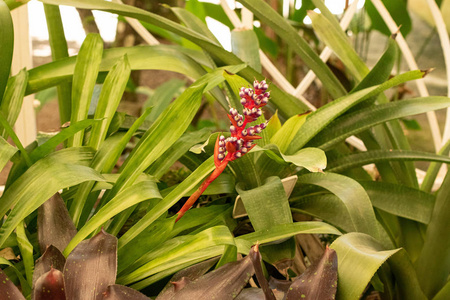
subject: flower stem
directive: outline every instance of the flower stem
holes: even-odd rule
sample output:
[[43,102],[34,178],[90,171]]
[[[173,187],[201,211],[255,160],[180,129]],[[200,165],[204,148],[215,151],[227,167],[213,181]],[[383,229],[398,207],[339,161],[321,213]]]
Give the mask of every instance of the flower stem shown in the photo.
[[224,170],[228,163],[228,161],[224,160],[212,173],[201,185],[189,198],[180,210],[178,211],[177,216],[176,222],[189,210],[196,201],[202,194],[206,189]]

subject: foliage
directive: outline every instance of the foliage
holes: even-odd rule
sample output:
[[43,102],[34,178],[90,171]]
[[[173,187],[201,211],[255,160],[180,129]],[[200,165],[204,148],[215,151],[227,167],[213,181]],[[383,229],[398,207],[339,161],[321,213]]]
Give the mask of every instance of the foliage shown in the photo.
[[[441,163],[449,163],[447,143],[438,154],[420,152],[412,149],[399,122],[400,118],[450,107],[450,98],[433,96],[391,101],[384,92],[414,80],[421,80],[429,71],[415,70],[399,74],[393,71],[398,52],[395,36],[387,38],[386,50],[374,67],[369,69],[333,16],[320,0],[304,1],[306,6],[284,18],[262,0],[242,0],[242,15],[251,12],[262,23],[262,28],[236,28],[232,35],[233,52],[226,51],[206,27],[205,15],[233,26],[222,6],[190,0],[185,8],[171,8],[181,24],[132,6],[100,0],[42,0],[46,8],[54,61],[45,65],[10,76],[13,28],[9,12],[21,3],[0,1],[0,32],[4,42],[0,47],[0,167],[13,163],[0,203],[0,247],[21,256],[14,264],[2,257],[0,296],[8,293],[27,298],[41,299],[44,289],[56,299],[144,299],[155,296],[159,299],[191,298],[210,299],[213,294],[223,299],[297,299],[304,296],[310,299],[357,299],[367,291],[377,290],[386,299],[446,299],[449,295],[449,240],[448,233],[450,185],[448,172],[438,191],[431,191]],[[87,36],[77,56],[68,57],[61,45],[66,44],[58,8],[56,4],[110,12],[137,19],[151,32],[168,39],[173,44],[104,49],[101,37],[92,33]],[[61,122],[71,124],[52,137],[23,146],[13,129],[24,95],[58,86]],[[178,72],[194,82],[167,82],[148,102],[149,106],[138,119],[117,111],[132,70],[153,69]],[[238,159],[223,159],[238,152],[232,146],[219,150],[227,137],[191,126],[204,105],[211,107],[216,101],[227,113],[231,104],[232,137],[242,134],[240,110],[260,138]],[[293,59],[301,59],[319,78],[330,101],[313,112],[306,112],[309,106],[293,95],[288,85],[295,81]],[[260,48],[287,62],[287,78],[270,84],[269,114],[248,115],[249,87],[266,87],[264,54]],[[163,177],[177,160],[185,165],[188,175],[175,184],[164,182]],[[316,53],[322,42],[340,59],[341,67],[333,71]],[[398,22],[410,22],[403,0],[391,1],[387,8]],[[376,5],[367,5],[373,29],[387,32]],[[412,161],[433,161],[421,187]],[[192,209],[182,209],[183,217],[176,223],[176,215],[185,198],[191,196],[200,203]],[[307,8],[320,8],[321,14],[309,12],[312,29],[301,23]],[[357,150],[344,142],[356,134],[364,145]],[[254,271],[260,288],[245,288]],[[375,177],[361,167],[372,163],[377,167]],[[333,241],[326,250],[314,234]],[[216,180],[200,185],[218,165],[222,169],[211,176]],[[92,95],[96,84],[102,87],[98,96]],[[286,279],[266,281],[269,274]],[[269,27],[276,35],[276,41],[269,39]],[[170,276],[176,273],[170,284],[163,288]],[[407,34],[411,28],[406,25],[401,33]]]

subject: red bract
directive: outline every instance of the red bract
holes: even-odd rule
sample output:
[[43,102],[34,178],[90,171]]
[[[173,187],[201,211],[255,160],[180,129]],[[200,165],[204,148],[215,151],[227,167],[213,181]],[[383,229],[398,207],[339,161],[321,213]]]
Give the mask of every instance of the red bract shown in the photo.
[[253,122],[262,115],[261,107],[265,106],[269,100],[270,94],[267,90],[269,85],[264,80],[260,82],[255,80],[253,84],[253,89],[241,87],[239,95],[241,99],[240,101],[243,106],[243,115],[239,114],[235,108],[231,108],[228,115],[231,123],[230,128],[231,137],[226,138],[222,135],[217,138],[214,151],[214,160],[216,168],[213,172],[202,184],[197,191],[193,193],[178,213],[177,222],[184,214],[195,202],[206,189],[223,171],[229,162],[241,157],[250,151],[255,145],[253,141],[261,138],[258,134],[267,127],[267,122],[245,128],[248,124]]

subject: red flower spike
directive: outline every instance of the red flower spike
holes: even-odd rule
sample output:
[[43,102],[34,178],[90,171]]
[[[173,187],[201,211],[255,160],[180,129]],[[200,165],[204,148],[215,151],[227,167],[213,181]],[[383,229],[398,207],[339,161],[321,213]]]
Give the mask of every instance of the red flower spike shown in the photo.
[[185,214],[206,189],[224,170],[229,162],[241,157],[250,151],[254,147],[253,140],[262,139],[257,134],[267,127],[267,123],[251,126],[246,129],[247,124],[254,122],[262,113],[261,107],[265,106],[268,102],[271,92],[267,92],[268,84],[263,80],[259,82],[255,80],[253,84],[253,89],[241,87],[239,95],[241,98],[241,103],[244,107],[243,112],[244,116],[240,115],[235,108],[231,108],[227,115],[231,123],[230,128],[231,137],[225,138],[223,135],[218,137],[215,144],[214,155],[215,170],[189,198],[177,214],[176,222]]

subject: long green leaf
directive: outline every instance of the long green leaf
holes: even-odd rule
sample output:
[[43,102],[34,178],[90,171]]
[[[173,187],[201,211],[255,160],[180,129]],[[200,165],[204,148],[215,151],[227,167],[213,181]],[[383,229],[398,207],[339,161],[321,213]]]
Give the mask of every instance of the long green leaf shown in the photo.
[[92,147],[97,150],[105,138],[110,124],[119,104],[129,78],[131,71],[127,56],[125,55],[114,65],[104,81],[95,112],[94,119],[102,119],[102,121],[93,125],[90,135],[89,144]]
[[266,2],[259,0],[242,0],[241,3],[250,10],[261,20],[281,37],[301,58],[305,63],[317,76],[322,82],[330,94],[335,98],[342,97],[345,93],[344,88],[331,71],[319,57],[310,47],[308,44],[288,22],[288,21],[276,12]]
[[120,277],[117,279],[117,283],[122,284],[129,284],[143,279],[156,273],[167,269],[176,265],[174,261],[175,259],[180,258],[192,252],[218,245],[234,245],[234,239],[229,230],[226,226],[215,226],[199,233],[189,240],[157,257],[133,272]]
[[432,161],[450,163],[450,158],[447,156],[434,154],[432,153],[417,151],[395,150],[375,150],[361,153],[347,155],[330,162],[327,170],[330,172],[342,172],[342,171],[372,163],[395,160],[407,160],[428,161]]
[[151,209],[151,210],[126,232],[119,240],[119,249],[128,243],[162,215],[184,195],[202,181],[208,174],[214,170],[214,160],[212,156],[193,172],[168,195]]
[[435,197],[432,195],[419,190],[401,185],[375,181],[365,181],[360,183],[364,188],[369,196],[373,205],[378,208],[388,212],[392,214],[420,222],[426,224],[430,222],[435,201]]
[[187,128],[194,116],[201,103],[201,98],[205,85],[198,86],[194,83],[191,87],[186,90],[155,122],[140,140],[138,144],[133,150],[125,162],[118,180],[108,197],[114,196],[120,191],[132,184],[139,175],[167,150],[183,133]]
[[32,166],[21,176],[6,190],[1,199],[0,210],[0,215],[4,216],[9,209],[14,206],[0,229],[0,246],[4,243],[8,237],[21,221],[59,190],[89,180],[103,181],[102,177],[95,171],[87,167],[77,164],[88,158],[92,158],[92,152],[83,148],[69,148],[57,152],[39,161]]
[[338,99],[320,108],[316,111],[308,116],[306,121],[301,130],[297,132],[292,142],[287,149],[286,154],[291,154],[299,150],[319,132],[340,115],[342,114],[355,105],[378,94],[387,89],[407,81],[421,78],[426,73],[421,71],[417,70],[416,71],[412,71],[399,75],[380,85],[364,89]]
[[436,96],[434,97],[428,97],[411,99],[372,106],[344,116],[334,121],[310,141],[310,144],[318,146],[323,149],[328,149],[337,143],[342,141],[346,138],[355,134],[363,131],[373,126],[387,121],[418,114],[434,110],[442,109],[450,106],[450,98]]
[[448,272],[450,268],[450,238],[448,234],[448,228],[450,228],[450,172],[448,172],[436,197],[436,201],[431,219],[427,228],[424,245],[416,264],[416,268],[420,284],[425,294],[430,298],[434,297],[445,284],[448,279]]
[[338,258],[338,280],[337,299],[348,300],[358,299],[375,273],[386,260],[401,249],[389,250],[385,250],[374,238],[362,233],[351,233],[341,236],[331,244],[330,248],[336,250]]
[[1,35],[0,35],[2,42],[0,45],[0,104],[1,106],[3,97],[10,73],[11,66],[13,53],[14,33],[13,24],[9,8],[4,1],[0,1],[0,28],[2,28]]
[[79,231],[71,241],[64,251],[63,253],[66,257],[76,246],[80,242],[104,223],[111,218],[129,207],[148,199],[158,198],[162,198],[155,183],[146,181],[136,184],[132,186],[120,193],[97,212]]
[[353,48],[344,32],[340,26],[335,26],[322,14],[317,13],[313,11],[309,11],[308,14],[311,20],[314,31],[325,44],[334,51],[336,55],[340,58],[349,71],[355,78],[357,81],[361,81],[364,76],[370,71]]
[[234,29],[231,33],[231,40],[232,52],[238,57],[258,72],[261,73],[262,69],[260,57],[259,52],[259,44],[258,39],[254,31],[249,29]]
[[378,221],[377,221],[369,198],[362,186],[355,181],[347,177],[340,175],[326,172],[328,173],[313,173],[305,175],[299,177],[298,181],[301,183],[317,185],[330,191],[334,194],[337,195],[346,206],[354,227],[356,231],[368,234],[375,238],[380,240],[382,236]]
[[4,138],[0,137],[0,171],[3,169],[6,164],[13,156],[17,151],[17,148],[14,147],[7,142]]
[[[117,134],[117,133],[102,143],[102,145],[95,155],[91,165],[92,168],[100,172],[107,173],[111,172],[130,139],[145,120],[151,111],[151,109],[147,109],[133,124],[125,134]],[[89,215],[97,199],[98,195],[93,195],[89,203],[86,203],[89,193],[96,182],[87,182],[81,184],[78,189],[69,211],[75,224],[78,226],[80,223],[80,219],[84,222]],[[102,203],[97,206],[97,209],[101,209]]]
[[[72,105],[70,122],[73,123],[86,119],[87,117],[92,95],[95,83],[98,75],[100,63],[102,58],[103,43],[99,34],[89,34],[86,38],[81,47],[75,65],[72,89]],[[68,140],[68,146],[81,146],[83,143],[84,132],[77,132],[73,137]]]
[[[425,177],[420,188],[424,191],[427,192],[431,192],[435,181],[441,167],[442,163],[434,162],[430,163],[430,164]],[[438,154],[441,155],[448,156],[448,155],[450,151],[450,140],[439,150]]]
[[[28,79],[28,74],[25,69],[22,69],[17,75],[9,79],[0,107],[0,110],[7,119],[7,122],[13,127],[15,123],[22,107],[23,99]],[[7,139],[6,130],[0,126],[0,135]]]
[[255,231],[267,229],[277,225],[291,223],[293,222],[286,193],[280,178],[273,176],[275,177],[269,177],[262,186],[249,190],[244,190],[242,184],[238,184],[236,188],[242,200]]
[[16,230],[18,246],[20,250],[21,256],[24,264],[27,281],[30,286],[32,285],[32,281],[34,268],[33,247],[28,238],[25,231],[25,224],[23,221],[17,226]]
[[[109,71],[118,60],[126,54],[129,60],[130,66],[132,70],[152,69],[160,69],[184,74],[193,78],[198,78],[206,72],[194,61],[176,49],[167,45],[159,45],[155,46],[139,46],[127,48],[114,48],[104,50],[99,72]],[[70,80],[73,74],[77,56],[73,56],[68,58],[43,65],[29,70],[29,81],[26,93],[29,94],[61,83]]]
[[[41,2],[58,5],[64,5],[75,6],[81,8],[102,10],[118,14],[124,16],[132,17],[170,31],[188,39],[210,53],[214,57],[219,59],[226,65],[233,65],[242,64],[242,61],[233,54],[225,50],[217,43],[209,39],[205,36],[172,21],[162,17],[134,7],[116,3],[103,1],[77,0],[42,0]],[[285,117],[293,116],[291,115],[304,112],[308,108],[303,103],[291,95],[281,90],[275,86],[271,86],[272,101],[278,108]],[[259,80],[263,80],[264,76],[255,71],[250,66],[239,72],[249,83],[255,79]],[[318,58],[317,54],[309,48],[308,53],[316,57],[316,62],[322,66],[325,64]],[[290,34],[296,39],[300,37],[292,27]],[[310,67],[319,73],[323,73],[320,68],[312,64]],[[174,65],[174,71],[180,72],[180,65]],[[332,72],[327,69],[329,76],[333,77]],[[309,47],[304,40],[301,45]],[[305,56],[304,59],[310,62],[309,56]],[[334,77],[334,83],[339,84],[337,80]],[[284,22],[286,21],[280,17]]]
[[[65,58],[69,56],[67,43],[64,32],[59,6],[44,4],[44,9],[45,13],[50,45],[52,54],[52,60],[54,61]],[[71,84],[68,82],[64,82],[57,86],[60,121],[63,124],[70,120],[71,114]]]
[[[0,257],[0,264],[3,265],[7,265],[12,268],[14,272],[18,278],[20,282],[21,288],[23,295],[27,296],[31,294],[31,287],[27,282],[20,271],[8,260],[2,257]],[[0,295],[1,296],[10,297],[10,295],[12,296],[16,296],[17,300],[26,299],[22,295],[18,289],[17,290],[17,295],[14,295],[14,293],[9,294],[8,296],[8,291],[7,289],[5,294],[3,294],[3,289],[1,294]],[[15,287],[13,282],[6,277],[4,272],[0,269],[0,276],[6,279],[5,280],[5,281],[9,281],[4,283],[4,284],[11,285]],[[16,292],[15,289],[14,292]]]
[[341,235],[341,232],[331,225],[321,222],[316,222],[312,221],[310,222],[298,222],[287,224],[277,225],[267,229],[239,236],[235,239],[240,253],[247,254],[249,253],[251,246],[257,243],[265,244],[291,237],[300,234],[326,234]]

